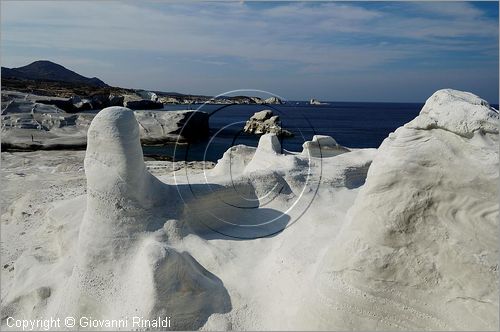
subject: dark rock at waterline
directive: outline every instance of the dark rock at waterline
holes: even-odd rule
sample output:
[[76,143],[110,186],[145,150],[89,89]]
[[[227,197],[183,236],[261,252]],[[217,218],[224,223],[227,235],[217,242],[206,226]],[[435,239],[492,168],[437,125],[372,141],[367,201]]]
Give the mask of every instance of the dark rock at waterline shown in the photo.
[[145,99],[140,99],[142,100],[133,100],[125,101],[123,106],[135,110],[144,110],[159,109],[163,108],[163,103]]
[[83,99],[78,96],[72,96],[69,100],[73,105],[73,106],[76,110],[76,112],[90,110],[93,108],[92,105],[91,100],[87,99]]
[[173,133],[178,134],[185,138],[186,141],[195,141],[204,139],[209,136],[209,116],[207,113],[199,111],[195,111],[193,112],[189,112],[177,123],[180,128]]
[[190,110],[182,111],[141,111],[135,112],[136,118],[140,125],[141,137],[142,144],[160,144],[166,142],[191,142],[204,139],[209,136],[209,116],[206,112]]
[[124,104],[124,96],[120,95],[118,95],[110,94],[108,97],[109,102],[108,103],[109,106],[123,106]]
[[[75,113],[90,110],[98,110],[112,106],[123,106],[124,102],[124,96],[103,94],[97,94],[87,98],[82,98],[78,96],[73,96],[68,99],[44,99],[35,101],[38,103],[55,106],[68,113]],[[146,104],[136,104],[139,106],[145,107],[136,109],[155,109],[164,107],[160,102],[160,106],[155,104],[154,107]]]
[[36,100],[36,104],[37,103],[56,106],[58,108],[68,113],[74,113],[79,111],[79,109],[75,107],[70,99],[62,100],[64,99],[44,99],[40,100]]
[[[91,96],[91,97],[90,101],[92,105],[92,109],[102,109],[110,106],[109,103],[109,95],[107,94],[98,94]],[[116,105],[119,106],[123,106],[121,105]]]

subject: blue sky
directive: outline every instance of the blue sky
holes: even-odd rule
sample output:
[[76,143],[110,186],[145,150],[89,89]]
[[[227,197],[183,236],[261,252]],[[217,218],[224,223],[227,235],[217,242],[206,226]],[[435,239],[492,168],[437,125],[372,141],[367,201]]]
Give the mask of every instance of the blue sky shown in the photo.
[[473,92],[493,103],[499,103],[498,2],[200,2],[48,1],[1,1],[2,66],[18,67],[39,59],[53,60],[86,76],[97,76],[109,84],[117,86],[213,95],[236,89],[257,89],[269,91],[290,100],[317,98],[324,100],[351,101],[423,101],[439,88],[454,88]]

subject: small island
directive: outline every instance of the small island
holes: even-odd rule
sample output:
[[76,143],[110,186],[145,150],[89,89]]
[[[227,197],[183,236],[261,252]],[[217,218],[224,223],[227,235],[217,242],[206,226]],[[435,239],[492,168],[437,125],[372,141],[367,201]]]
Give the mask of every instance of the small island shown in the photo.
[[312,98],[314,99],[310,99],[309,104],[312,105],[328,105],[328,103],[320,102],[319,100]]

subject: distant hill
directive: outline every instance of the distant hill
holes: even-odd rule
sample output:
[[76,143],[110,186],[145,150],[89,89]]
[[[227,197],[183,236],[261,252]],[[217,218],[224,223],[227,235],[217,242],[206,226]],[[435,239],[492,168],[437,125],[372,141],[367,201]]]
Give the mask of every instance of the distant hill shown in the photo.
[[55,81],[89,85],[99,87],[107,87],[108,85],[101,80],[95,77],[91,78],[88,78],[68,69],[63,66],[47,60],[39,60],[25,66],[16,68],[11,68],[1,67],[1,74],[2,78],[23,79],[39,81]]

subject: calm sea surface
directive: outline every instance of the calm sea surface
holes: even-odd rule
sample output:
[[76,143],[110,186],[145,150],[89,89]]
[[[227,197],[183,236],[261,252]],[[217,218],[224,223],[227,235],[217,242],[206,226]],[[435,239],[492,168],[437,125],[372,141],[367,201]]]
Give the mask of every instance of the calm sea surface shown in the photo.
[[[258,136],[245,134],[241,132],[246,120],[256,112],[265,109],[270,109],[276,114],[280,116],[282,127],[293,132],[295,137],[283,139],[283,148],[292,151],[301,151],[304,141],[310,140],[314,134],[330,135],[340,144],[352,148],[377,148],[386,137],[398,127],[408,122],[417,116],[424,104],[408,103],[373,103],[331,102],[326,105],[310,105],[306,102],[290,102],[286,105],[272,105],[273,109],[268,106],[256,105],[236,105],[225,108],[213,114],[209,121],[211,137],[206,141],[185,145],[170,144],[162,146],[144,147],[144,154],[156,154],[172,156],[177,160],[204,160],[217,161],[230,146],[240,144],[256,146],[258,142]],[[191,109],[198,109],[210,113],[222,105],[191,105]],[[188,109],[187,105],[166,106],[166,111]]]

